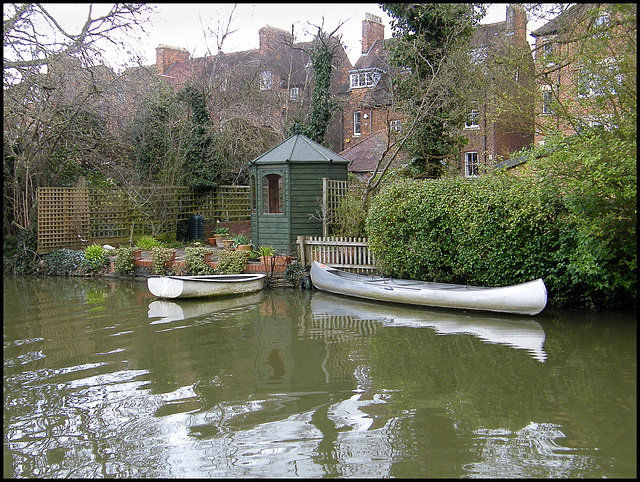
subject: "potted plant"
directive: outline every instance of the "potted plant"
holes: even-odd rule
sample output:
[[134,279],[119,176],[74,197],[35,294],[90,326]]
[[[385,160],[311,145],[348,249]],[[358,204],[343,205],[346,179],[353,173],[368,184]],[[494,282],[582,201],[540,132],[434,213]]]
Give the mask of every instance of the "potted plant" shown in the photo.
[[233,238],[233,241],[236,249],[242,251],[251,251],[252,247],[250,238],[245,235],[238,235]]
[[258,247],[258,253],[265,270],[265,274],[269,274],[268,268],[271,267],[271,262],[273,255],[274,257],[275,252],[274,248],[270,246],[263,246]]
[[227,238],[229,232],[229,228],[225,228],[217,227],[214,232],[214,239],[215,237],[217,247],[224,250],[224,246],[223,239]]

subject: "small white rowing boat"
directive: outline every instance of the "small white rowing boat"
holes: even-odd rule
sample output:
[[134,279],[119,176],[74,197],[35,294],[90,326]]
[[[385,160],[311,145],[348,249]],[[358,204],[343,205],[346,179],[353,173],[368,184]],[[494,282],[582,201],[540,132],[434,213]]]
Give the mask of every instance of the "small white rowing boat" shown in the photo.
[[533,315],[540,313],[545,308],[547,301],[547,291],[542,279],[505,287],[478,287],[463,285],[395,279],[345,272],[314,261],[310,271],[310,276],[314,287],[329,292],[373,300],[384,301],[434,307],[477,310]]
[[262,274],[230,274],[225,275],[181,276],[151,276],[147,278],[147,286],[152,295],[162,298],[189,298],[231,295],[255,292],[263,289],[266,276]]

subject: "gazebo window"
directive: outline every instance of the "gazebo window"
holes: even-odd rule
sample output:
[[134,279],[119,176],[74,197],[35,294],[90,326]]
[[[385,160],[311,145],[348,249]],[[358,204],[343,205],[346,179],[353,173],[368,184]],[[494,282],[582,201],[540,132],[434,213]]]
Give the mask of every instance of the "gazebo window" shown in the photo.
[[283,213],[284,201],[283,196],[284,191],[283,186],[283,179],[281,175],[275,174],[269,174],[262,177],[263,202],[263,213]]

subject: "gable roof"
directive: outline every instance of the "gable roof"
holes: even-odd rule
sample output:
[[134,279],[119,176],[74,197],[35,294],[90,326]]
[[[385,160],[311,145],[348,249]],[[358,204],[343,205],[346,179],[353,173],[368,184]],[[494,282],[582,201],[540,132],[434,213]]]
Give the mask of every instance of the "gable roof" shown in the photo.
[[599,4],[589,3],[577,4],[572,6],[530,34],[531,36],[536,37],[556,34],[571,28],[577,23],[581,23],[585,18],[585,14],[591,10],[598,7]]
[[251,161],[251,164],[266,164],[279,163],[302,162],[320,162],[349,163],[350,161],[301,134],[294,134],[294,135],[277,145],[260,156]]

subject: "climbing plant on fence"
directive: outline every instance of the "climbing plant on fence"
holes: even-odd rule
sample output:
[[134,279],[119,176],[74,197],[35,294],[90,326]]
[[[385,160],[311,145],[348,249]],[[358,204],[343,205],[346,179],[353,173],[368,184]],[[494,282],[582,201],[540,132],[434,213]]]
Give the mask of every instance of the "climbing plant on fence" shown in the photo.
[[122,242],[135,235],[148,234],[154,235],[175,232],[177,222],[189,219],[190,214],[202,214],[206,219],[230,221],[250,219],[249,186],[220,186],[206,195],[196,194],[193,189],[182,186],[169,187],[101,188],[60,188],[42,187],[38,189],[38,253],[46,253],[62,247],[80,248],[97,240],[115,240]]

